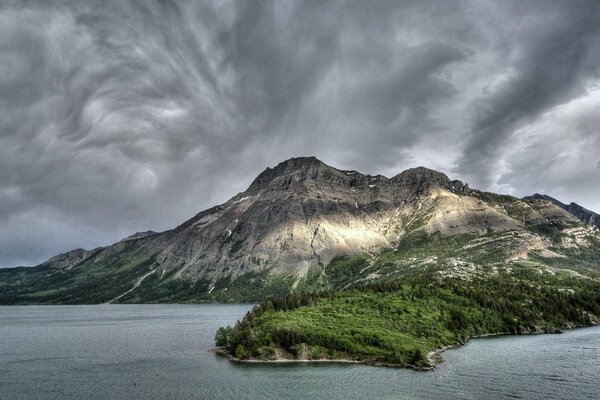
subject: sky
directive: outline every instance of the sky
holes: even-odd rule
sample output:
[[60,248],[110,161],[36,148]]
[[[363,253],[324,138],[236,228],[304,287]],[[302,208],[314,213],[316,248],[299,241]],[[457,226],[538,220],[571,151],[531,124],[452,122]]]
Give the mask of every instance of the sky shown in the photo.
[[533,1],[485,0],[391,1],[254,1],[0,0],[0,267],[38,264],[51,256],[72,249],[108,245],[137,231],[168,229],[246,189],[256,174],[290,157],[314,155],[331,166],[391,177],[407,168],[423,165],[469,183],[473,188],[521,196],[540,192],[600,212],[600,0]]

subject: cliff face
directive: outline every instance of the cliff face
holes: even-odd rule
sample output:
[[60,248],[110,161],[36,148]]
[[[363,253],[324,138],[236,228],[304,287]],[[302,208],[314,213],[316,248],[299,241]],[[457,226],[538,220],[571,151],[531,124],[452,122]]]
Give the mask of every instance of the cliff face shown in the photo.
[[[78,250],[54,257],[37,268],[67,281],[57,293],[58,299],[63,298],[62,290],[80,291],[75,274],[102,277],[102,291],[93,301],[128,300],[123,294],[135,287],[135,292],[147,293],[135,301],[150,301],[177,293],[188,293],[189,297],[209,295],[214,290],[223,291],[235,283],[249,287],[269,287],[264,294],[296,288],[310,274],[324,274],[332,261],[341,256],[371,257],[382,252],[394,250],[400,241],[416,232],[446,237],[469,235],[476,237],[498,232],[517,232],[519,239],[506,258],[527,257],[529,250],[550,248],[550,241],[538,227],[549,227],[553,230],[582,229],[581,237],[570,242],[579,245],[596,233],[589,231],[575,216],[551,202],[497,195],[471,189],[464,183],[449,179],[445,174],[421,167],[407,170],[391,178],[367,175],[355,171],[334,169],[313,157],[290,159],[262,172],[247,189],[225,203],[204,211],[172,230],[160,233],[146,232],[133,235],[111,246],[90,251]],[[22,288],[16,285],[13,292],[17,300]],[[167,299],[186,299],[174,294]],[[37,286],[44,287],[44,280],[40,278]],[[271,286],[278,281],[277,289]]]
[[221,205],[198,215],[175,229],[176,233],[171,242],[157,257],[157,267],[162,271],[176,270],[183,279],[216,281],[226,276],[236,277],[245,273],[268,270],[281,274],[291,273],[300,280],[309,272],[321,270],[339,255],[370,253],[392,248],[403,235],[412,230],[423,227],[430,233],[438,232],[444,235],[472,233],[480,234],[492,230],[522,229],[526,223],[542,222],[548,217],[561,222],[575,222],[575,218],[557,207],[551,210],[536,208],[525,202],[519,205],[528,211],[527,221],[518,220],[503,208],[492,205],[481,199],[478,192],[470,189],[460,181],[452,181],[444,174],[421,167],[407,170],[390,179],[380,175],[374,176],[335,169],[312,157],[290,159],[266,170],[257,177],[247,190]]
[[425,169],[412,170],[391,179],[381,176],[364,175],[354,171],[342,171],[328,166],[314,158],[298,158],[286,161],[273,168],[269,168],[259,175],[246,191],[208,213],[201,213],[180,227],[172,245],[159,256],[159,261],[166,269],[177,268],[186,279],[218,279],[225,274],[239,275],[249,271],[259,271],[272,268],[275,273],[293,273],[300,277],[312,269],[322,268],[338,255],[365,252],[388,247],[396,240],[404,224],[402,218],[417,206],[416,200],[432,189],[448,182],[448,177]]
[[[293,272],[302,276],[307,270],[325,266],[335,257],[344,254],[372,252],[387,248],[393,248],[402,236],[417,229],[425,229],[429,234],[438,233],[443,235],[482,234],[491,231],[522,230],[527,226],[549,223],[563,225],[578,224],[573,215],[549,204],[523,201],[507,196],[497,196],[476,191],[459,181],[451,181],[445,174],[421,167],[407,170],[389,179],[380,175],[373,176],[332,168],[312,157],[289,160],[263,172],[248,189],[220,207],[219,212],[203,216],[191,225],[212,227],[202,233],[209,236],[212,247],[200,247],[200,252],[209,258],[206,264],[237,266],[237,272],[247,269],[256,270],[272,267],[281,272]],[[189,274],[193,275],[204,268],[203,263],[190,264]],[[181,237],[198,242],[188,229]],[[194,263],[192,256],[186,262]],[[180,250],[186,246],[174,246]],[[218,215],[218,224],[213,219]]]

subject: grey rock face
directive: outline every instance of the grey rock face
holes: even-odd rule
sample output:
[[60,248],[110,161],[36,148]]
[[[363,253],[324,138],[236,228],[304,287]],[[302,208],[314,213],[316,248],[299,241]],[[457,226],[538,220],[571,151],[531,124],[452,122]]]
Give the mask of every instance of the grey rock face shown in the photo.
[[407,216],[420,206],[417,199],[426,196],[435,188],[449,188],[453,186],[459,191],[467,190],[462,183],[450,181],[444,174],[423,168],[408,170],[390,179],[380,175],[373,176],[332,168],[313,157],[289,159],[273,168],[268,168],[255,179],[247,190],[226,203],[199,214],[176,229],[177,234],[172,244],[160,254],[157,261],[167,270],[176,268],[184,278],[215,280],[227,274],[235,276],[251,271],[270,269],[280,273],[293,273],[301,279],[309,271],[325,267],[333,258],[339,255],[373,251],[392,246],[401,234]]
[[237,195],[227,202],[200,213],[174,230],[174,235],[165,249],[157,254],[156,267],[162,274],[176,270],[177,276],[191,280],[215,281],[225,276],[236,277],[248,272],[270,271],[277,274],[291,274],[300,279],[310,271],[320,271],[336,256],[352,254],[378,252],[386,248],[392,248],[405,233],[421,228],[444,235],[471,233],[481,234],[491,230],[523,229],[525,223],[545,222],[548,217],[565,221],[575,221],[573,217],[556,207],[550,212],[541,208],[537,209],[515,198],[511,198],[518,206],[526,209],[527,221],[516,219],[506,209],[482,200],[478,192],[459,181],[451,181],[445,174],[422,167],[407,170],[391,178],[367,175],[351,170],[341,170],[328,166],[314,157],[288,159],[273,168],[268,168],[255,179],[246,191]]

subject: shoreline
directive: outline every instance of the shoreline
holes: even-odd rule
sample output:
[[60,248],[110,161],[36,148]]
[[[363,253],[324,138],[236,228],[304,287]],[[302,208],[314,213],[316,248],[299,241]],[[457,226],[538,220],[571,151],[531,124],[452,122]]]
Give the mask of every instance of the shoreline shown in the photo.
[[297,359],[279,358],[268,360],[252,359],[240,359],[230,354],[222,348],[211,349],[218,355],[227,358],[229,361],[237,363],[258,364],[304,364],[313,363],[317,364],[321,363],[346,364],[353,364],[368,365],[380,367],[401,368],[407,368],[419,371],[430,371],[434,369],[434,367],[418,367],[410,365],[403,365],[371,360],[367,359],[361,360],[357,360],[341,358],[337,359]]
[[221,348],[217,348],[211,349],[218,355],[227,358],[230,362],[253,364],[288,364],[325,363],[358,364],[380,367],[401,368],[405,368],[423,372],[430,371],[434,371],[438,365],[444,362],[442,355],[445,351],[459,348],[467,344],[473,339],[480,339],[503,336],[519,336],[532,335],[559,334],[576,329],[589,328],[600,325],[600,323],[594,323],[590,325],[575,326],[575,325],[559,328],[551,328],[544,330],[526,331],[521,333],[499,332],[476,335],[470,337],[463,343],[458,342],[429,352],[426,357],[431,366],[425,367],[417,367],[413,365],[406,365],[382,362],[367,359],[361,360],[356,360],[344,358],[334,359],[300,359],[276,358],[271,360],[249,359],[240,359],[230,354],[225,350]]
[[490,333],[471,336],[463,343],[458,343],[451,345],[445,346],[439,349],[437,349],[428,353],[427,357],[431,364],[433,369],[438,365],[444,362],[442,355],[443,352],[453,349],[457,349],[467,344],[473,339],[480,339],[498,337],[519,336],[542,335],[549,335],[562,334],[566,331],[571,331],[577,329],[592,328],[600,325],[600,322],[594,321],[595,322],[589,325],[572,325],[570,324],[561,328],[548,328],[545,330],[525,331],[520,333],[502,332]]

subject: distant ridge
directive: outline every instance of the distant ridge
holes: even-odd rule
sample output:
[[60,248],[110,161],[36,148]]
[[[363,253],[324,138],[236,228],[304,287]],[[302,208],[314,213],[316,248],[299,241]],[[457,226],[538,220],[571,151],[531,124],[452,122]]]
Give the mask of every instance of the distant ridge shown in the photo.
[[574,215],[583,222],[594,225],[600,229],[600,215],[577,204],[573,202],[567,205],[552,197],[544,194],[535,193],[535,194],[530,196],[524,197],[524,199],[541,200],[545,200],[549,201],[565,210]]

